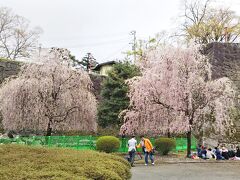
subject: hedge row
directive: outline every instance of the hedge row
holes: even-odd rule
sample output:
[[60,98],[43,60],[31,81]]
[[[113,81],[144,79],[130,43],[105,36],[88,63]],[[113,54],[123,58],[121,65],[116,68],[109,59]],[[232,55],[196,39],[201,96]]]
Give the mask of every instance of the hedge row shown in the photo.
[[[113,136],[103,136],[99,138],[98,139],[96,143],[96,149],[100,151],[102,151],[108,153],[115,152],[119,149],[120,145],[120,143],[119,139]],[[167,155],[168,153],[176,148],[176,143],[175,139],[169,138],[159,138],[154,141],[155,146],[155,149],[162,155]]]
[[0,145],[0,152],[1,156],[0,161],[0,175],[1,179],[5,180],[12,179],[29,179],[33,180],[50,179],[69,179],[73,180],[80,179],[91,179],[100,180],[115,179],[117,180],[130,179],[131,176],[129,163],[122,158],[114,156],[109,154],[92,151],[80,151],[68,149],[54,148],[50,149],[46,148],[35,147],[20,145]]

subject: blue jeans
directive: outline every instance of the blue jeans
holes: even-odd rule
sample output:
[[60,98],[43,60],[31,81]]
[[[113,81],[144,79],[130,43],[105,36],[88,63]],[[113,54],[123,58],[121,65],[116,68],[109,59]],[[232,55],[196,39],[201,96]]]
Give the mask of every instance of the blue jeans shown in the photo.
[[148,164],[148,155],[152,163],[154,163],[154,157],[152,152],[147,152],[146,150],[145,155],[145,163]]
[[131,165],[132,166],[134,162],[135,154],[136,151],[133,149],[130,151],[129,152],[129,161]]

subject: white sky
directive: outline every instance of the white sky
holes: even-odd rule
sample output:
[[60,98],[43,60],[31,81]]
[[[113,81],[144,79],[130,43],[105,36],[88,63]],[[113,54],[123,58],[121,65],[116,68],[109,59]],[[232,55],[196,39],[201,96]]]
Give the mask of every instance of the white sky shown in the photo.
[[[40,42],[43,47],[62,47],[67,48],[79,59],[83,57],[87,52],[91,52],[98,62],[103,62],[113,60],[117,58],[119,59],[124,57],[123,52],[131,49],[131,45],[129,44],[132,40],[132,36],[128,33],[133,30],[137,30],[137,38],[146,38],[164,30],[169,31],[176,26],[177,17],[180,13],[182,6],[182,0],[0,0],[0,6],[10,7],[15,13],[24,17],[30,20],[32,26],[40,26],[44,32],[41,37]],[[240,0],[216,0],[217,2],[230,7],[240,15]]]

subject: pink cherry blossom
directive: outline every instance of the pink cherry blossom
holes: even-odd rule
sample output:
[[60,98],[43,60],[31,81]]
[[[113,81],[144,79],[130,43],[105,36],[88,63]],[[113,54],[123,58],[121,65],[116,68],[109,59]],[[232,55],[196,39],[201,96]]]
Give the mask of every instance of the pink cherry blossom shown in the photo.
[[33,63],[25,65],[17,78],[12,78],[6,81],[0,90],[0,107],[3,118],[2,122],[5,130],[14,130],[18,131],[25,130],[35,130],[48,131],[48,135],[52,135],[50,129],[55,130],[67,131],[71,130],[96,131],[97,124],[96,121],[96,101],[95,97],[91,91],[92,83],[88,74],[81,69],[77,70],[72,69],[66,65],[60,63],[59,59],[47,59],[49,60],[38,63]]
[[124,123],[119,132],[126,134],[138,134],[161,135],[169,133],[177,134],[180,133],[186,133],[190,139],[192,131],[201,131],[202,124],[208,122],[204,116],[209,113],[214,113],[215,119],[210,125],[219,133],[222,133],[232,125],[229,108],[234,107],[234,98],[235,94],[232,83],[228,78],[224,78],[216,80],[211,80],[211,67],[206,56],[202,55],[199,51],[199,47],[193,46],[183,49],[180,48],[168,47],[149,52],[144,60],[139,63],[142,70],[142,76],[131,79],[127,82],[130,88],[129,96],[130,100],[130,106],[120,114],[124,119]]

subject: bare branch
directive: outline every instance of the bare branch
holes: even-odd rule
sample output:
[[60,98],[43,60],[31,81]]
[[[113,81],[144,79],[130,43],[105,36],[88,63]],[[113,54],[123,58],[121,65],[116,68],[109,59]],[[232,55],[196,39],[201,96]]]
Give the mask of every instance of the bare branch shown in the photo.
[[0,8],[0,57],[3,57],[11,59],[15,59],[21,57],[25,57],[36,47],[38,38],[42,31],[40,28],[36,28],[32,30],[29,29],[29,22],[24,18],[20,16],[13,14],[11,10],[6,8]]

